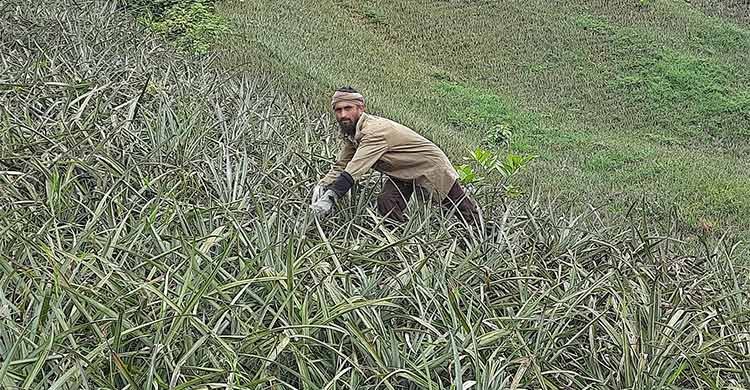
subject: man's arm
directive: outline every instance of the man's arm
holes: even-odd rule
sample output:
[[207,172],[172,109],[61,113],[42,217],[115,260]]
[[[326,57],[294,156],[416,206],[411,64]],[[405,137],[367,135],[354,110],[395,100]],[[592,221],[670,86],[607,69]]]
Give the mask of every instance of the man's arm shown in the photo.
[[[354,149],[350,144],[353,154],[349,155],[350,151],[342,150],[340,154],[339,159],[326,177],[326,181],[340,169],[340,173],[338,174],[318,201],[314,202],[310,207],[318,216],[324,216],[330,212],[336,200],[350,190],[356,180],[360,179],[380,158],[388,149],[388,145],[381,130],[364,134],[358,148]],[[340,163],[348,159],[348,163],[345,164],[345,168],[341,169]]]
[[329,186],[335,181],[344,170],[355,154],[356,149],[354,147],[349,141],[343,141],[343,145],[339,152],[335,163],[330,168],[328,173],[317,183],[322,186]]
[[383,132],[377,129],[376,130],[365,134],[361,140],[359,146],[343,171],[339,174],[328,188],[335,192],[338,197],[343,196],[353,185],[358,180],[373,166],[388,149],[388,144],[383,135]]
[[372,167],[388,150],[389,146],[385,138],[383,129],[374,129],[364,134],[359,146],[349,162],[346,166],[344,172],[349,174],[355,181],[360,179],[363,175],[369,171]]

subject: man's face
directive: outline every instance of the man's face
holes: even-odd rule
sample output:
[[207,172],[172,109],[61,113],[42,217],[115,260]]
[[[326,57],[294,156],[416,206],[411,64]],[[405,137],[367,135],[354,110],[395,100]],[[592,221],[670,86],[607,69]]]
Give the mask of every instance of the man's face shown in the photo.
[[364,107],[360,104],[349,102],[340,102],[335,104],[334,111],[338,124],[345,133],[353,134],[355,130],[357,122],[364,111]]

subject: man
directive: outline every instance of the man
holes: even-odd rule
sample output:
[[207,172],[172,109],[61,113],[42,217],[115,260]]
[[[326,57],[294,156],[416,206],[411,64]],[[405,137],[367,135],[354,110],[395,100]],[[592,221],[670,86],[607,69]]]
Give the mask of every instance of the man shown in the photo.
[[340,198],[371,168],[388,176],[377,200],[377,206],[379,213],[389,219],[401,222],[407,221],[404,212],[416,186],[430,190],[445,208],[456,208],[464,222],[472,226],[479,226],[479,213],[477,207],[457,181],[458,175],[446,155],[433,143],[409,128],[388,119],[365,113],[365,98],[350,86],[336,90],[332,98],[331,104],[344,139],[343,147],[327,175],[314,187],[311,208],[317,216],[322,217],[330,212],[335,202]]

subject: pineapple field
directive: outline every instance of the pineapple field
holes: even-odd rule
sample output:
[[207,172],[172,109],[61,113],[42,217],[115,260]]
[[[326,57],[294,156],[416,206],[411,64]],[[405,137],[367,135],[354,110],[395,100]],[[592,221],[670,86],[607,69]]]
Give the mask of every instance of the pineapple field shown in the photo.
[[[484,389],[744,389],[750,385],[750,286],[746,244],[742,242],[742,210],[728,209],[730,223],[712,225],[633,196],[610,208],[561,195],[533,177],[540,171],[550,174],[550,149],[536,149],[532,128],[546,128],[547,116],[453,77],[444,65],[438,84],[422,85],[413,69],[404,65],[404,79],[430,91],[426,99],[436,104],[455,103],[456,110],[430,116],[405,108],[414,102],[386,95],[395,78],[372,86],[373,108],[426,128],[425,132],[446,148],[456,164],[482,162],[462,159],[485,138],[470,127],[459,138],[445,126],[506,125],[512,136],[492,153],[538,155],[509,178],[490,174],[471,186],[487,224],[482,231],[468,230],[440,209],[414,199],[407,224],[386,224],[373,207],[382,177],[373,173],[340,201],[330,219],[317,219],[309,212],[310,189],[328,169],[337,151],[337,128],[324,104],[331,85],[362,80],[330,77],[338,63],[324,71],[297,64],[318,78],[300,76],[265,43],[243,36],[240,9],[255,10],[256,24],[271,23],[261,9],[271,2],[224,2],[215,9],[227,21],[210,32],[227,36],[193,53],[178,48],[115,2],[99,0],[7,0],[0,9],[0,389]],[[370,2],[343,2],[345,6],[371,5],[360,17],[379,28],[399,22]],[[742,104],[742,88],[728,72],[725,92]],[[492,123],[482,113],[506,106],[505,123]],[[721,122],[729,129],[742,118],[732,113]],[[632,82],[646,89],[652,73]],[[578,21],[605,30],[595,18]],[[268,50],[263,54],[249,47],[260,42]],[[700,106],[687,109],[700,119]],[[314,4],[303,0],[298,11]]]

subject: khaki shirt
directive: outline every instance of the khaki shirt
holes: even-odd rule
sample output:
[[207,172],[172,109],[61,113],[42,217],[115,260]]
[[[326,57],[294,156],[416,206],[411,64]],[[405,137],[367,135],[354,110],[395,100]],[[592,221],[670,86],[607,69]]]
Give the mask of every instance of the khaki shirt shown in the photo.
[[342,149],[327,175],[319,183],[323,185],[330,185],[344,171],[348,172],[356,182],[372,168],[388,176],[405,181],[413,181],[418,185],[433,191],[442,199],[446,197],[457,178],[458,174],[445,154],[433,143],[409,128],[388,119],[363,113],[357,123],[354,136],[345,136]]

